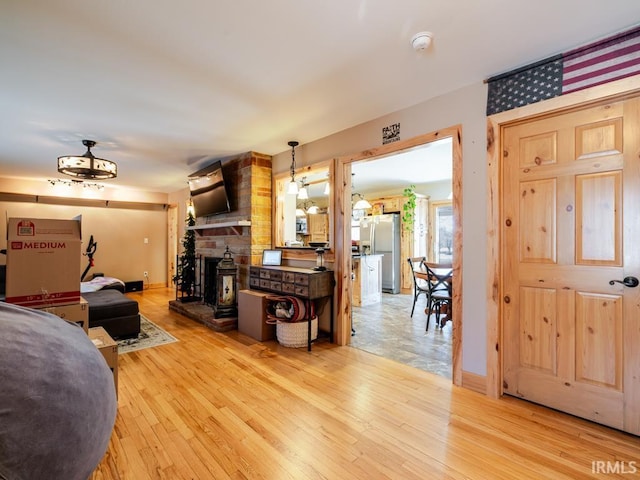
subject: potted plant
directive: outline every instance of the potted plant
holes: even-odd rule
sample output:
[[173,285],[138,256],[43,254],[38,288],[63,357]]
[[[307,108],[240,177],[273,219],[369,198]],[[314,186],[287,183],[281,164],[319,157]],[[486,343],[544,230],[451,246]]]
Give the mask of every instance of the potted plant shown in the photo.
[[416,186],[412,184],[407,187],[403,189],[403,195],[406,199],[403,205],[402,210],[402,221],[405,229],[409,232],[413,232],[415,217],[416,198],[417,198],[415,191]]

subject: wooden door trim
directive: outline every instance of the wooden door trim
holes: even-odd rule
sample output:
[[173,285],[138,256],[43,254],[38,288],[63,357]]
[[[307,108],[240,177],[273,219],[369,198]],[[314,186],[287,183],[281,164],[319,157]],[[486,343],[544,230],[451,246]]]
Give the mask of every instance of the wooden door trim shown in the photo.
[[487,337],[486,341],[487,359],[486,394],[496,398],[503,394],[502,379],[502,334],[503,330],[502,315],[502,278],[500,225],[501,219],[502,186],[500,177],[502,156],[502,133],[504,128],[510,124],[522,122],[549,115],[553,115],[592,104],[624,99],[640,93],[640,75],[601,85],[487,117],[487,251],[487,265],[486,288],[487,303],[486,320]]
[[367,150],[359,153],[336,158],[336,194],[335,198],[336,208],[336,227],[335,235],[336,241],[335,270],[342,273],[336,276],[337,307],[336,334],[336,342],[340,345],[348,345],[351,334],[351,298],[352,292],[351,277],[350,221],[351,215],[351,164],[358,161],[387,155],[444,138],[452,137],[452,195],[454,234],[454,250],[453,263],[454,279],[453,288],[454,294],[452,328],[453,333],[452,348],[452,384],[462,386],[462,214],[462,125],[456,125],[447,128],[421,135],[405,140]]

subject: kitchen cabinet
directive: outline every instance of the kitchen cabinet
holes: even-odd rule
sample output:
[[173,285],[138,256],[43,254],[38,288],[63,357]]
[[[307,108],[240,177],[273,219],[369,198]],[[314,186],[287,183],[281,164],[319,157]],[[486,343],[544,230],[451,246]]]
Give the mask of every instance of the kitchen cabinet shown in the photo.
[[328,242],[329,238],[328,236],[329,224],[328,214],[311,214],[307,216],[308,242]]
[[371,255],[354,256],[352,259],[353,279],[353,288],[352,301],[354,306],[365,306],[380,303],[382,300],[382,275],[381,268],[383,255],[373,254]]

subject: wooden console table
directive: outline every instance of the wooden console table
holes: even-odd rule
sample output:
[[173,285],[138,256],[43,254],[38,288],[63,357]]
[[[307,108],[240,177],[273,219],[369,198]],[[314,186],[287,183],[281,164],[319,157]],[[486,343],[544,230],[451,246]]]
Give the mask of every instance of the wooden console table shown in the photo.
[[[282,266],[250,266],[250,273],[249,286],[254,289],[272,292],[282,295],[294,296],[304,300],[310,312],[310,301],[327,298],[330,304],[330,341],[333,342],[334,328],[333,295],[335,283],[333,271],[317,271],[307,268],[302,268]],[[311,319],[308,319],[308,350],[311,351]]]

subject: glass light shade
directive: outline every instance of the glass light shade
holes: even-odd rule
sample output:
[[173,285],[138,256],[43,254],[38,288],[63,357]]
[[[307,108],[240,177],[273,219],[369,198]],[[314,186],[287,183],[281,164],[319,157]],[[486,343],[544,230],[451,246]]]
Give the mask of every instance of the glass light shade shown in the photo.
[[307,213],[312,214],[317,214],[319,211],[319,207],[315,205],[313,205],[308,208]]
[[192,200],[190,199],[187,206],[187,212],[188,216],[190,214],[194,216],[195,216],[195,209]]
[[298,192],[298,198],[302,200],[308,199],[308,193],[306,187],[303,186]]
[[287,193],[290,194],[298,194],[298,187],[297,182],[294,181],[294,180],[289,183]]
[[304,210],[300,208],[296,208],[295,215],[296,213],[296,217],[302,217],[306,216],[306,214]]
[[353,207],[354,210],[362,210],[371,208],[371,204],[366,200],[363,198],[359,198],[361,199],[357,201]]

